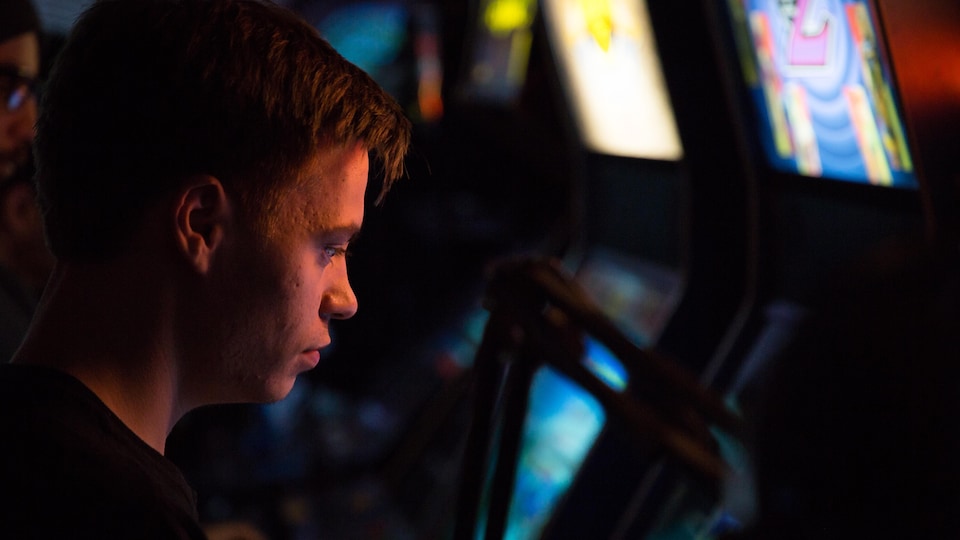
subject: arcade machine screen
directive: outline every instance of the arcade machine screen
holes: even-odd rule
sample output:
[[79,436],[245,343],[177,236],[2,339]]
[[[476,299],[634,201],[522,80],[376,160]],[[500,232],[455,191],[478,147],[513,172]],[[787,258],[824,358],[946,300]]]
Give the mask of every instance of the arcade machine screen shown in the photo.
[[434,11],[404,0],[389,0],[374,2],[359,2],[347,0],[334,0],[327,2],[311,2],[302,6],[299,11],[339,53],[370,75],[402,105],[414,121],[437,121],[443,113],[441,90],[443,76],[439,50],[438,21]]
[[772,167],[787,173],[903,188],[917,188],[917,182],[889,65],[874,7],[867,0],[728,0],[744,75],[758,113],[760,137],[764,153]]
[[393,94],[398,93],[405,75],[397,64],[408,39],[408,20],[411,12],[403,1],[369,2],[336,2],[312,3],[302,8],[302,14],[337,51],[350,61],[362,69]]
[[477,102],[509,103],[515,100],[525,83],[533,35],[532,29],[537,10],[537,0],[481,0],[473,26],[470,30],[474,36],[470,41],[472,45],[467,62],[466,82],[462,90],[464,99]]
[[[564,91],[585,151],[632,164],[624,170],[611,167],[619,176],[629,176],[627,183],[642,183],[633,164],[655,161],[676,162],[684,156],[644,2],[620,0],[547,0],[541,3],[541,12]],[[505,538],[512,540],[540,538],[603,430],[607,419],[604,409],[591,394],[547,365],[535,373],[529,397],[511,503],[506,520]],[[623,333],[641,347],[654,343],[677,303],[680,281],[674,270],[644,257],[639,252],[595,243],[566,261],[575,273],[577,282]],[[603,383],[622,392],[629,386],[624,365],[604,347],[588,338],[582,361]],[[483,538],[482,524],[476,537]]]
[[[530,391],[512,496],[503,538],[508,540],[538,539],[559,501],[572,483],[577,472],[606,421],[606,414],[600,403],[571,380],[550,367],[542,367],[534,375]],[[601,343],[587,339],[582,362],[596,377],[612,388],[622,391],[627,385],[626,369]],[[485,528],[482,522],[475,532],[477,540],[484,538]]]
[[645,2],[624,0],[548,0],[543,3],[543,13],[558,66],[583,143],[588,150],[600,153],[631,157],[664,160],[679,160],[682,156],[682,149],[665,84]]

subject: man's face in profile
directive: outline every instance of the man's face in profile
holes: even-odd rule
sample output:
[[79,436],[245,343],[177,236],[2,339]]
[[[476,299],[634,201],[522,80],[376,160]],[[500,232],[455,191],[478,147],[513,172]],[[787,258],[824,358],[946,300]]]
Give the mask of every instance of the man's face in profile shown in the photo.
[[271,206],[269,223],[259,227],[237,222],[229,228],[231,233],[219,249],[208,279],[209,287],[201,301],[203,318],[197,324],[203,347],[217,346],[216,350],[209,352],[191,380],[199,383],[193,391],[205,401],[240,402],[273,402],[288,395],[298,375],[318,365],[321,350],[331,343],[330,320],[350,318],[358,309],[357,299],[348,280],[345,251],[362,226],[369,164],[367,152],[360,143],[324,148],[313,161],[304,166],[293,185],[282,188]]
[[14,37],[0,43],[0,180],[11,176],[15,170],[25,162],[29,154],[36,120],[37,106],[35,97],[32,93],[32,85],[39,73],[39,42],[35,33],[29,32]]

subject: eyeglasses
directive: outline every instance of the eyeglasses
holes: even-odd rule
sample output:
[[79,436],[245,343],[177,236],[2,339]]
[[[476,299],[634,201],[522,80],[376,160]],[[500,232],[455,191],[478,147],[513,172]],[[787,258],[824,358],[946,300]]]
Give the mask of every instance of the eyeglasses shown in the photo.
[[38,86],[37,78],[26,75],[17,68],[13,66],[5,65],[0,65],[0,107],[2,107],[8,112],[14,112],[20,109],[28,100],[32,96],[37,96]]

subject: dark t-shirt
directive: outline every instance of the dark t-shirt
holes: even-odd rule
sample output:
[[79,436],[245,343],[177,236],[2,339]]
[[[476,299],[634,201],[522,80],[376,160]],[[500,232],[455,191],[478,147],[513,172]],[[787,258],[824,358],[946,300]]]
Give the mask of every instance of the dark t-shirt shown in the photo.
[[7,362],[18,349],[31,321],[40,293],[28,289],[6,268],[0,267],[0,362]]
[[195,495],[176,466],[134,434],[83,384],[67,374],[47,368],[4,364],[0,368],[0,537],[23,539],[71,538],[82,539],[205,539],[198,521]]

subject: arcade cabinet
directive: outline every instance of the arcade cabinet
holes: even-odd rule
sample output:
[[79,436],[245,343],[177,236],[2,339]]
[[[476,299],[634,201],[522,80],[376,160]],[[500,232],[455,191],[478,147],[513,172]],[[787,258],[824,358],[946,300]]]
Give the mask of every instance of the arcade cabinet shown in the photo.
[[[539,21],[554,65],[555,84],[564,98],[561,110],[569,114],[567,153],[576,157],[578,226],[576,240],[558,259],[577,285],[633,346],[664,356],[687,383],[709,362],[740,308],[748,286],[750,239],[748,185],[733,138],[724,132],[727,123],[725,97],[717,91],[720,66],[703,66],[703,52],[711,49],[704,15],[646,5],[642,2],[542,2]],[[516,401],[500,405],[507,411],[486,440],[479,434],[468,443],[464,477],[468,479],[461,505],[457,537],[517,538],[608,537],[618,529],[648,470],[658,462],[660,454],[637,449],[629,439],[637,434],[603,397],[611,391],[632,407],[664,389],[636,374],[644,360],[626,360],[589,335],[575,361],[604,385],[592,387],[591,376],[572,380],[549,353],[532,354],[536,368],[518,383],[510,382]],[[480,446],[517,448],[491,460],[485,482],[470,476]],[[683,23],[685,40],[670,39],[670,25]],[[484,337],[498,341],[492,320]],[[492,402],[482,401],[477,414],[486,414]],[[501,485],[513,486],[504,503]],[[473,428],[492,420],[484,417]]]
[[[954,141],[936,111],[953,120],[957,118],[948,68],[920,72],[919,50],[929,51],[947,66],[957,65],[950,52],[935,52],[931,36],[921,40],[927,47],[910,44],[907,35],[931,21],[932,36],[941,36],[957,21],[955,10],[938,1],[912,7],[860,0],[829,2],[732,2],[698,6],[701,11],[650,5],[664,67],[690,172],[685,208],[690,210],[681,275],[687,278],[681,299],[653,344],[656,351],[667,351],[699,376],[701,384],[725,394],[730,410],[749,416],[753,391],[763,384],[764,365],[789,338],[805,312],[806,301],[830,276],[873,249],[899,241],[929,242],[956,249],[956,166],[947,157]],[[613,433],[593,426],[594,446],[562,454],[567,463],[576,460],[575,474],[563,476],[565,494],[530,491],[517,505],[529,513],[516,521],[534,529],[510,525],[516,514],[511,510],[504,525],[507,537],[534,538],[586,537],[711,538],[745,527],[756,511],[748,452],[736,438],[716,436],[723,459],[737,471],[725,480],[719,493],[712,493],[675,467],[618,459],[627,443],[604,446]],[[731,275],[748,278],[744,287],[735,287],[720,316],[727,324],[708,324],[694,312],[716,313],[700,286],[725,287],[724,279],[702,277],[725,268],[704,264],[720,249],[743,250],[725,260],[740,270]],[[716,218],[717,211],[697,202],[711,196],[718,205],[730,200],[717,198],[723,188],[748,198],[735,207],[737,234],[705,233],[702,224]],[[707,87],[690,84],[693,66],[715,76]],[[583,426],[601,424],[603,407],[593,401]],[[521,454],[513,497],[521,493],[525,454]],[[529,402],[533,414],[538,392],[531,386]],[[689,112],[703,112],[696,130]],[[730,184],[723,171],[741,176]],[[905,79],[898,57],[912,76]]]
[[[911,45],[907,37],[939,13],[941,17],[933,27],[957,27],[956,9],[939,2],[907,6],[866,0],[773,2],[730,0],[711,9],[720,60],[727,63],[731,77],[725,81],[740,120],[731,136],[740,137],[756,180],[758,207],[756,295],[741,330],[704,370],[702,381],[725,395],[731,409],[751,420],[774,360],[808,312],[808,301],[834,276],[871,253],[903,242],[945,246],[955,240],[955,165],[945,158],[944,126],[935,117],[956,118],[956,98],[948,96],[945,87],[923,94],[933,73],[957,63],[945,52],[943,67],[915,66],[918,48],[936,54],[934,47]],[[756,518],[757,502],[750,450],[731,444],[725,457],[736,466],[717,504],[696,507],[687,500],[665,508],[650,501],[638,511],[634,533],[653,538],[708,538],[749,525]],[[679,482],[667,491],[679,502],[690,487]]]

